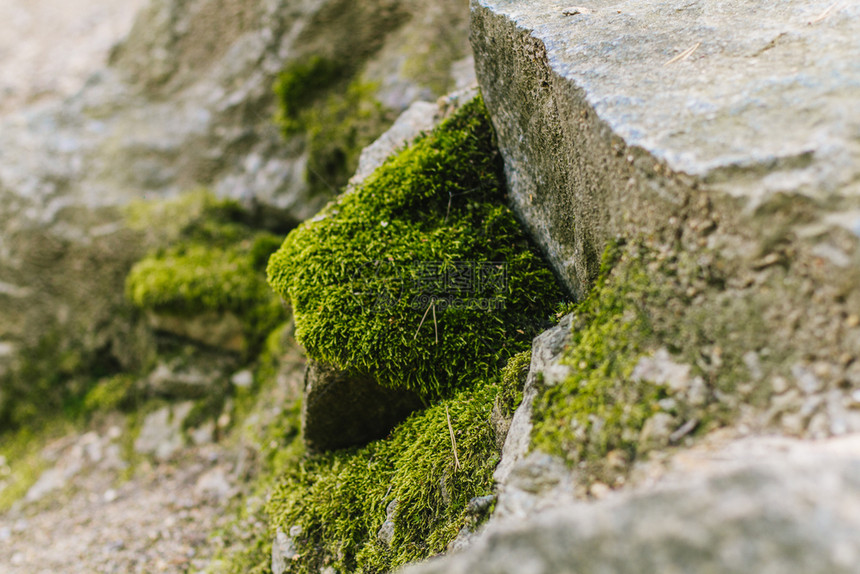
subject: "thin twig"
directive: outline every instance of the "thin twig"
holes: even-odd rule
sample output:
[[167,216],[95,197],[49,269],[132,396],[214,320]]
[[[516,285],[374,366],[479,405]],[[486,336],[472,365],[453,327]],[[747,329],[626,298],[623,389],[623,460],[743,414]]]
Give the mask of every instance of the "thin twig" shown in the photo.
[[447,206],[446,215],[443,223],[447,223],[448,215],[449,217],[453,196],[453,195],[450,191],[448,192],[449,196],[449,200]]
[[480,186],[458,193],[453,193],[450,191],[448,191],[449,197],[449,201],[447,206],[446,215],[444,221],[446,223],[449,216],[452,203],[453,196],[458,196],[467,195],[482,190],[484,186]]
[[438,344],[439,340],[438,335],[438,326],[436,318],[435,309],[435,299],[432,299],[431,302],[432,312],[434,324],[435,342],[435,344]]
[[458,459],[456,442],[453,428],[448,408],[446,404],[446,414],[449,431],[451,440],[455,463],[455,469],[458,470],[460,469],[460,464]]
[[307,168],[319,179],[336,195],[337,191],[327,180],[327,179],[309,165],[307,165]]
[[841,2],[835,2],[822,13],[817,17],[810,21],[809,22],[810,25],[819,23],[828,17],[831,13]]
[[690,47],[664,63],[664,66],[666,66],[676,62],[684,60],[690,57],[697,49],[701,44],[701,42],[697,42],[694,46]]
[[[414,341],[417,337],[418,333],[425,320],[428,313],[429,313],[434,301],[435,300],[431,299],[431,302],[424,314],[414,335],[413,339]],[[434,323],[435,321],[435,308],[434,310]]]

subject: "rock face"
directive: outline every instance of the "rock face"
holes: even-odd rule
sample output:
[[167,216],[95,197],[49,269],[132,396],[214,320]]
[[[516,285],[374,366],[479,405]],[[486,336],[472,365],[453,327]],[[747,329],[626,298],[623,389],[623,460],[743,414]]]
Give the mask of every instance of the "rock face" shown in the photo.
[[538,377],[553,371],[562,373],[569,368],[559,362],[565,346],[569,341],[573,318],[571,313],[562,318],[558,325],[536,337],[532,346],[532,357],[527,378],[523,390],[523,400],[515,412],[503,448],[501,461],[494,474],[494,479],[499,483],[504,483],[515,465],[521,461],[528,453],[532,428],[532,405],[538,392]]
[[465,552],[404,570],[409,574],[449,573],[596,572],[632,573],[697,572],[725,573],[742,571],[800,573],[846,573],[855,571],[860,552],[856,515],[860,501],[860,483],[856,480],[860,462],[855,453],[853,457],[837,458],[814,456],[803,461],[784,461],[765,464],[748,461],[745,467],[722,475],[696,478],[677,485],[593,503],[575,503],[558,506],[527,521],[510,521],[489,527],[480,541]]
[[[860,429],[846,389],[860,386],[860,368],[856,362],[860,341],[860,241],[858,116],[852,110],[858,100],[860,43],[853,32],[859,14],[856,7],[789,2],[776,11],[762,11],[755,3],[700,2],[680,7],[664,2],[627,1],[608,7],[567,8],[549,0],[523,4],[500,0],[472,1],[472,41],[479,81],[499,139],[512,203],[573,295],[580,298],[593,286],[605,245],[619,241],[637,245],[660,261],[682,261],[673,276],[658,271],[659,262],[645,270],[652,289],[674,293],[664,307],[649,310],[651,323],[676,337],[664,344],[689,348],[684,364],[696,364],[692,347],[720,351],[712,366],[737,365],[737,391],[717,393],[737,408],[752,393],[776,396],[757,426],[776,425],[789,433],[821,437]],[[659,355],[639,367],[700,404],[706,384],[729,377],[724,367],[710,382],[662,363]],[[665,417],[649,421],[647,438],[658,445],[677,438]],[[799,65],[812,52],[828,54],[813,71]]]
[[[649,460],[640,456],[623,482],[588,484],[586,463],[568,467],[555,457],[529,448],[535,389],[566,377],[572,369],[598,369],[604,366],[559,363],[572,323],[537,337],[523,402],[515,415],[496,474],[499,496],[496,513],[468,550],[405,570],[409,572],[848,572],[856,569],[858,520],[857,435],[815,443],[760,437],[738,440],[737,435],[774,432],[823,437],[860,431],[853,399],[860,382],[855,374],[860,276],[857,113],[860,43],[854,33],[860,10],[843,4],[788,2],[772,11],[751,2],[678,4],[633,0],[607,5],[570,6],[551,1],[472,0],[472,38],[478,78],[499,138],[512,202],[574,297],[583,297],[595,283],[604,247],[619,240],[665,260],[692,259],[696,286],[663,275],[659,264],[644,267],[640,280],[653,290],[673,293],[666,309],[646,309],[657,338],[629,368],[630,385],[649,380],[673,397],[656,402],[636,440],[637,453],[656,448]],[[732,429],[706,435],[691,451],[666,448],[671,444],[687,444],[698,420],[683,421],[670,413],[680,404],[699,405],[714,399],[736,413]],[[694,356],[682,351],[696,331],[707,334]],[[822,53],[821,66],[807,72],[803,63],[811,53]],[[727,392],[711,388],[736,375],[736,385]],[[706,361],[714,374],[707,382],[701,375]],[[731,376],[723,366],[731,362],[739,367]]]
[[[747,215],[804,213],[802,224],[814,225],[817,239],[825,232],[857,234],[860,215],[856,206],[860,152],[856,136],[860,42],[856,36],[857,6],[787,2],[778,11],[762,10],[756,2],[726,3],[705,1],[686,5],[638,0],[572,10],[552,0],[522,3],[499,0],[473,0],[471,37],[479,80],[498,133],[514,204],[574,295],[583,295],[596,274],[601,251],[609,238],[684,224],[684,207],[704,191],[718,208],[716,234],[727,233],[762,241],[769,229],[754,218],[738,218],[739,209]],[[833,269],[857,268],[857,256],[831,240],[811,245]],[[811,53],[823,55],[813,68],[803,64]]]
[[305,382],[305,392],[302,407],[302,431],[306,446],[313,451],[324,451],[364,444],[372,440],[384,437],[388,431],[414,411],[422,406],[420,399],[413,393],[381,387],[370,378],[357,376],[315,361],[309,361]]
[[23,0],[9,0],[0,5],[0,20],[9,23],[0,34],[0,95],[0,113],[48,97],[69,96],[76,92],[95,68],[103,65],[112,47],[128,33],[139,9],[146,4],[146,0],[133,0],[117,3],[106,0],[42,0],[38,2]]
[[0,376],[16,365],[22,353],[40,344],[81,357],[80,363],[99,362],[133,367],[145,353],[135,347],[128,310],[123,309],[123,279],[131,264],[148,249],[140,234],[127,229],[120,207],[135,199],[150,199],[173,195],[203,185],[241,202],[255,213],[261,225],[281,228],[312,215],[329,197],[311,194],[306,178],[307,143],[302,135],[285,140],[273,121],[276,105],[272,84],[287,64],[317,55],[349,62],[350,71],[378,87],[376,97],[386,105],[400,111],[417,99],[433,99],[469,76],[466,5],[457,0],[429,3],[400,0],[354,3],[331,0],[319,2],[240,0],[152,0],[139,15],[127,38],[111,51],[109,64],[101,70],[88,70],[89,81],[72,96],[7,111],[0,118],[0,228]]

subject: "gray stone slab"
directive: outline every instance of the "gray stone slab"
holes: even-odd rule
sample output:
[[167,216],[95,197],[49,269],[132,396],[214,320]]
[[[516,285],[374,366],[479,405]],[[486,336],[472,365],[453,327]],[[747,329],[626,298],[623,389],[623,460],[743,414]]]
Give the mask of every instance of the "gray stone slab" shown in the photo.
[[814,445],[777,439],[755,439],[730,445],[715,452],[702,452],[657,486],[626,493],[614,493],[602,501],[557,502],[552,509],[530,516],[498,521],[494,517],[471,547],[464,551],[404,569],[404,574],[593,573],[635,574],[689,572],[726,573],[749,572],[782,574],[856,572],[860,552],[857,517],[860,492],[857,472],[860,468],[856,439]]
[[846,2],[794,0],[768,6],[754,0],[589,1],[577,9],[560,0],[482,0],[478,3],[510,19],[544,44],[550,68],[584,91],[586,101],[626,144],[643,148],[674,170],[715,180],[729,179],[729,172],[752,170],[792,172],[790,177],[771,177],[761,186],[734,185],[726,188],[750,194],[789,189],[814,194],[838,192],[860,194],[860,11],[860,4]]
[[[713,209],[727,234],[750,234],[749,221],[732,230],[739,218],[763,209],[784,213],[805,211],[803,220],[859,233],[860,220],[860,6],[850,3],[786,1],[771,7],[752,1],[590,1],[578,6],[556,0],[472,0],[472,37],[477,75],[498,134],[514,206],[574,296],[584,294],[596,274],[602,248],[613,235],[649,234],[669,220],[713,216],[681,212],[694,202],[723,202]],[[826,258],[844,268],[856,261],[838,256]],[[801,198],[808,206],[784,199]]]

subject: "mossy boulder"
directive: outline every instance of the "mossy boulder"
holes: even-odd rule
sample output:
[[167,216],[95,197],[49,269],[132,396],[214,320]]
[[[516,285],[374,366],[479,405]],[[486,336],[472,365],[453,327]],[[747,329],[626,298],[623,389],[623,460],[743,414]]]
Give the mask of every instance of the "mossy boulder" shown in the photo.
[[[463,529],[473,529],[480,519],[470,501],[493,492],[492,473],[499,459],[489,415],[502,388],[497,373],[493,380],[477,385],[412,416],[395,428],[389,436],[358,449],[347,449],[306,458],[287,468],[267,507],[270,518],[270,530],[275,539],[274,572],[315,573],[330,567],[339,572],[387,572],[407,563],[442,553]],[[264,561],[256,571],[268,571],[268,555],[260,553],[258,560]],[[286,548],[290,550],[284,561],[278,554]],[[280,542],[274,534],[281,531]]]
[[359,379],[370,379],[382,387],[412,392],[429,402],[493,376],[509,357],[527,348],[532,337],[541,330],[562,293],[554,277],[504,201],[504,187],[493,132],[481,99],[476,98],[430,133],[390,159],[360,185],[332,201],[319,215],[296,228],[269,261],[268,272],[270,285],[294,307],[297,338],[312,359],[336,366]]
[[145,221],[156,221],[164,217],[179,220],[179,224],[165,230],[173,240],[170,244],[151,253],[133,266],[126,280],[126,295],[132,304],[146,313],[149,324],[157,330],[169,332],[208,345],[240,353],[247,353],[258,347],[269,332],[284,320],[285,313],[280,303],[267,287],[263,273],[265,262],[278,243],[278,239],[270,233],[253,229],[245,223],[246,212],[234,201],[216,199],[206,192],[199,192],[172,202],[137,208],[131,212],[136,225],[145,225]]

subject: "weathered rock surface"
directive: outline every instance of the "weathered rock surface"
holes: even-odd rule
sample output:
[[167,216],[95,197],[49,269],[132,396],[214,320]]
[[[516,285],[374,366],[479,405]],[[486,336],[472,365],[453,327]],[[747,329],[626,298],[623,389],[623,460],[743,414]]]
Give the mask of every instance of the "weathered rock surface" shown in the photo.
[[185,440],[182,431],[182,423],[193,407],[193,402],[184,402],[163,407],[145,417],[139,434],[134,443],[134,448],[137,453],[151,455],[158,460],[163,461],[168,459],[184,446]]
[[857,251],[835,238],[860,232],[858,115],[860,43],[855,29],[860,14],[857,5],[794,1],[766,10],[754,1],[673,3],[638,0],[590,4],[578,10],[554,0],[523,3],[509,0],[473,0],[472,40],[478,77],[500,141],[513,203],[574,295],[583,295],[594,278],[603,246],[612,237],[695,223],[687,207],[704,193],[716,208],[710,225],[716,225],[715,235],[745,236],[755,244],[772,232],[777,220],[795,223],[783,232],[803,234],[810,248],[837,273],[857,272]]
[[191,317],[161,314],[150,312],[146,318],[150,326],[157,331],[163,331],[213,347],[237,353],[244,352],[248,345],[241,320],[234,314],[230,312],[214,313],[202,313]]
[[182,356],[167,360],[160,361],[141,384],[148,394],[173,399],[197,399],[209,396],[225,394],[228,386],[228,374],[234,362],[229,358],[210,353],[198,352],[190,357]]
[[[715,399],[737,414],[736,429],[747,433],[776,428],[788,434],[821,437],[860,431],[853,399],[858,383],[860,252],[858,245],[860,149],[856,135],[860,44],[853,32],[860,13],[844,4],[789,2],[773,12],[750,2],[673,4],[635,1],[574,7],[552,2],[472,1],[472,38],[478,78],[500,142],[512,203],[573,295],[584,296],[595,279],[604,247],[617,237],[642,246],[664,260],[687,258],[699,279],[689,282],[661,275],[658,266],[646,268],[653,288],[674,293],[668,308],[647,310],[654,325],[673,325],[677,338],[660,342],[676,350],[690,344],[693,331],[706,334],[683,359],[656,348],[638,362],[631,378],[665,385],[680,403],[699,405]],[[531,395],[527,384],[522,411],[516,413],[499,469],[498,517],[519,521],[493,531],[463,556],[415,571],[638,571],[727,571],[733,570],[849,571],[856,548],[822,532],[856,531],[858,524],[847,514],[813,527],[807,517],[836,511],[827,496],[852,500],[857,488],[846,479],[853,461],[822,462],[797,468],[774,449],[774,466],[761,470],[750,463],[722,482],[684,474],[672,494],[637,493],[619,502],[571,503],[572,499],[607,497],[611,489],[601,482],[585,486],[580,475],[540,451],[527,455]],[[644,450],[679,442],[698,425],[659,411],[647,421],[639,437]],[[717,394],[709,385],[730,376],[721,364],[736,363],[737,387]],[[539,368],[547,380],[555,379],[557,359],[547,352],[550,361]],[[842,484],[826,496],[817,490],[816,479]],[[698,375],[706,353],[713,371],[707,383]],[[802,64],[814,53],[826,54],[814,70]],[[795,545],[808,556],[786,565]],[[540,337],[535,343],[533,365],[545,352]],[[780,493],[757,500],[762,491]],[[737,554],[748,561],[737,567]]]
[[[522,3],[505,0],[472,0],[472,39],[479,82],[497,131],[512,203],[571,293],[581,298],[594,282],[605,245],[618,239],[640,247],[660,261],[680,261],[674,275],[661,272],[657,263],[646,270],[652,288],[674,294],[665,308],[649,308],[650,321],[678,337],[662,344],[687,350],[685,359],[676,364],[661,352],[641,363],[633,376],[660,380],[691,405],[702,404],[711,394],[733,410],[745,410],[745,423],[759,429],[777,427],[790,434],[820,437],[860,431],[849,391],[860,386],[860,240],[860,151],[857,113],[860,46],[855,30],[860,13],[853,5],[791,1],[774,10],[764,10],[754,2],[647,2],[639,0],[574,7],[550,0]],[[682,422],[661,416],[649,422],[645,438],[659,445],[678,439]],[[684,370],[697,363],[696,353],[712,353],[710,381]],[[714,392],[708,385],[739,376],[731,392]],[[754,395],[760,398],[757,407],[739,406]],[[804,64],[813,53],[823,55],[814,66]],[[724,365],[737,365],[732,375]]]
[[[860,482],[856,479],[860,464],[856,438],[848,452],[837,455],[789,443],[774,450],[775,445],[737,444],[736,448],[711,454],[709,472],[686,473],[662,486],[627,495],[617,495],[602,501],[563,504],[525,521],[519,519],[492,524],[468,551],[404,570],[411,574],[438,572],[452,573],[593,572],[638,573],[693,572],[729,573],[741,571],[798,573],[854,572],[860,555],[857,515],[860,503]],[[771,456],[757,462],[747,448],[758,456],[767,451]]]
[[[273,574],[283,574],[289,562],[298,554],[295,548],[293,537],[286,534],[280,529],[278,529],[272,544],[272,559],[271,566]],[[298,536],[301,532],[300,527],[296,527],[299,529],[296,534]]]
[[316,361],[309,361],[305,381],[305,392],[302,404],[302,432],[306,446],[312,451],[324,451],[364,444],[372,440],[384,437],[393,427],[423,405],[417,395],[408,391],[388,389],[379,385],[370,377],[362,377]]
[[145,4],[147,0],[131,0],[119,3],[108,0],[7,0],[0,5],[0,21],[7,22],[0,35],[0,113],[49,97],[67,97],[76,92],[93,71],[104,64],[112,47],[128,34],[138,10]]

